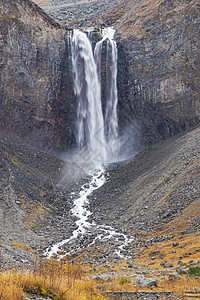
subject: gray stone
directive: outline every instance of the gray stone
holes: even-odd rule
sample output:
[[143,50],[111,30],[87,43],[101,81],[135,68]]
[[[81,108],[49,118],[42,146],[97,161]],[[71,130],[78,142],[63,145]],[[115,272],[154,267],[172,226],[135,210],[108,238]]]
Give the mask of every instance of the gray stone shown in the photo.
[[157,278],[147,278],[142,275],[138,275],[131,281],[132,283],[136,282],[142,287],[144,287],[157,286],[158,280]]
[[188,271],[182,267],[178,267],[177,269],[176,267],[176,270],[179,275],[188,274]]
[[173,268],[174,267],[172,263],[168,263],[170,264],[166,265],[167,268]]
[[132,283],[136,282],[140,282],[140,281],[145,279],[146,278],[142,275],[139,275],[135,276],[131,282]]
[[175,273],[170,274],[168,276],[169,280],[174,280],[181,279],[181,276]]
[[144,280],[140,280],[140,281],[139,283],[141,287],[146,287],[157,286],[158,282],[158,279],[156,278],[145,278]]

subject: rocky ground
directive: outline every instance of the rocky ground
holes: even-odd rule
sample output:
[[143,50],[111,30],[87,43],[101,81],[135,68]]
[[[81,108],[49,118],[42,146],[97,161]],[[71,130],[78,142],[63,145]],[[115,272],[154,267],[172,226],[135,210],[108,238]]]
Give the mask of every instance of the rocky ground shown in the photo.
[[88,180],[87,176],[79,166],[73,163],[66,163],[52,155],[48,154],[26,145],[14,135],[6,132],[0,132],[0,160],[1,184],[0,195],[1,199],[0,204],[0,217],[1,221],[0,234],[1,246],[4,262],[9,265],[16,264],[17,266],[28,263],[30,259],[32,251],[39,251],[52,243],[69,235],[74,228],[74,224],[70,209],[73,205],[73,195],[70,193],[78,193],[81,185]]
[[[88,220],[94,224],[87,232],[69,245],[65,245],[63,249],[67,251],[72,250],[73,259],[81,258],[84,264],[105,265],[109,262],[115,264],[125,258],[129,260],[131,264],[138,255],[138,249],[155,245],[160,242],[165,243],[179,236],[199,233],[200,200],[199,195],[199,151],[200,127],[184,134],[158,143],[137,154],[133,160],[119,164],[113,169],[108,169],[106,183],[91,195],[88,208],[92,213]],[[82,168],[76,164],[65,162],[52,155],[37,150],[26,145],[13,135],[1,131],[1,201],[0,208],[1,226],[0,230],[3,259],[6,263],[20,265],[29,264],[33,251],[37,250],[44,251],[47,247],[70,237],[75,227],[75,220],[70,210],[77,195],[82,185],[90,180]],[[101,238],[97,238],[107,226],[111,226],[115,231],[114,235],[104,234]],[[116,249],[121,249],[120,255],[116,253]],[[199,248],[195,245],[197,253]],[[125,245],[124,249],[119,247]]]
[[[161,142],[157,143],[141,152],[130,162],[121,165],[113,171],[110,178],[106,184],[93,195],[96,201],[91,201],[91,208],[93,212],[92,218],[101,218],[104,223],[119,227],[120,226],[125,232],[130,233],[158,231],[168,230],[170,233],[172,226],[178,232],[186,233],[199,231],[200,227],[198,211],[196,215],[187,216],[189,208],[198,207],[200,199],[199,175],[200,133],[199,127],[192,131]],[[185,221],[181,224],[180,219],[181,215],[185,217]]]
[[[145,249],[160,244],[164,245],[169,243],[174,251],[172,244],[177,243],[176,239],[183,239],[181,249],[184,248],[185,254],[189,258],[185,263],[187,266],[192,256],[197,263],[199,255],[199,236],[200,224],[199,219],[200,215],[199,166],[199,151],[200,127],[191,131],[173,138],[160,142],[152,146],[137,154],[133,160],[122,164],[110,171],[110,175],[106,183],[92,194],[90,201],[90,209],[93,213],[89,218],[98,225],[103,224],[107,226],[112,226],[117,231],[135,239],[125,246],[122,252],[130,263],[142,260],[143,254],[138,254],[139,249]],[[106,265],[109,262],[116,264],[119,259],[114,250],[125,242],[121,236],[121,243],[113,238],[103,239],[97,239],[95,244],[91,247],[84,250],[79,255],[85,263],[102,264]],[[182,256],[177,253],[177,258],[169,258],[163,266],[167,268],[174,260],[177,267],[178,261]],[[185,253],[190,252],[186,240],[191,239],[196,235],[192,250],[189,256]],[[149,266],[152,264],[151,255],[148,261]]]
[[[70,252],[69,259],[74,262],[81,262],[90,276],[98,281],[111,286],[116,277],[128,277],[133,285],[142,285],[147,283],[149,287],[156,286],[161,278],[182,279],[187,272],[190,265],[200,265],[200,210],[199,163],[200,127],[191,130],[154,144],[140,152],[133,159],[105,167],[106,182],[101,188],[92,193],[87,209],[91,214],[88,221],[91,225],[84,234],[61,247],[61,252]],[[76,219],[72,214],[71,209],[83,185],[87,186],[91,178],[78,163],[70,162],[28,145],[10,131],[0,131],[0,268],[5,269],[14,265],[21,268],[34,266],[35,255],[44,253],[46,248],[70,237],[77,227],[75,223]],[[132,72],[129,79],[134,81],[132,93],[129,98],[135,103],[129,103],[131,114],[138,114],[137,107],[145,123],[145,110],[149,113],[149,106],[140,107],[141,103],[147,103],[152,97],[146,100],[147,89],[135,84],[141,76],[140,71],[145,73],[144,82],[148,82],[146,74],[149,74],[150,86],[156,87],[151,78],[163,78],[163,64],[158,61],[160,73],[152,72],[152,66],[156,66],[154,59],[151,67],[143,69],[138,60],[152,62],[147,53],[160,57],[155,49],[151,50],[149,44],[160,45],[160,39],[163,45],[163,26],[170,26],[174,31],[174,22],[164,18],[159,24],[162,28],[160,38],[155,41],[151,38],[157,37],[155,24],[149,12],[155,8],[153,1],[147,6],[141,2],[138,10],[129,1],[127,6],[123,0],[91,1],[41,1],[36,2],[44,7],[46,11],[68,28],[95,25],[110,25],[119,19],[117,27],[120,35],[130,39],[128,45],[129,65]],[[166,44],[169,44],[170,62],[173,54],[178,61],[171,65],[165,58],[165,66],[178,71],[175,78],[165,71],[171,80],[158,85],[159,93],[167,92],[164,98],[152,111],[152,119],[160,131],[159,138],[174,135],[198,123],[199,106],[198,91],[198,72],[194,71],[198,64],[198,55],[194,56],[196,50],[190,53],[189,59],[183,52],[179,53],[173,43],[169,43],[168,37],[174,36],[176,42],[178,35],[183,33],[183,28],[177,23],[176,29],[172,35],[168,27],[164,29],[167,34]],[[199,48],[193,37],[187,44],[184,36],[188,36],[188,32],[192,30],[194,37],[198,34],[198,6],[192,1],[183,7],[184,13],[180,13],[180,23],[185,25],[183,39],[179,39],[181,47],[185,44],[186,50],[190,48],[190,41],[195,42],[195,50]],[[167,113],[160,119],[159,108],[164,103],[172,116],[177,111],[176,119],[182,123],[180,116],[186,116],[186,121],[177,130],[175,122],[172,127],[166,120]],[[176,100],[171,82],[182,72],[183,76],[175,85],[174,90],[179,91],[181,82],[181,93]],[[142,57],[140,43],[144,43],[143,35],[151,35],[146,39],[145,50]],[[44,20],[60,30],[59,25],[45,15]],[[194,85],[188,84],[188,94],[182,84],[190,81],[195,78]],[[163,1],[164,11],[168,17],[168,1]],[[14,131],[18,114],[16,111],[11,127]],[[149,129],[149,136],[153,135],[149,121],[145,124]],[[182,22],[182,15],[187,16],[189,14],[191,19]],[[196,280],[193,289],[198,291],[199,280]],[[175,106],[179,103],[176,110],[169,99],[175,99]],[[9,110],[5,109],[5,114],[10,120]],[[195,95],[194,101],[190,102],[191,94]],[[11,15],[9,21],[15,20],[16,16]],[[159,9],[161,1],[156,1],[156,5]],[[11,49],[19,49],[11,43]],[[197,25],[190,28],[191,21]],[[2,34],[2,40],[6,46],[4,35]],[[11,88],[7,91],[15,91],[17,88]],[[17,99],[16,94],[9,99]],[[66,95],[66,88],[64,92],[64,104]],[[187,113],[191,116],[191,120],[187,118]],[[45,120],[38,118],[38,123]],[[140,69],[135,77],[137,67]],[[65,123],[58,114],[62,124]],[[38,102],[42,102],[40,94]],[[18,96],[25,93],[17,92]],[[25,13],[20,10],[20,16]],[[197,57],[192,63],[192,57]],[[142,14],[138,20],[138,13]],[[12,108],[13,103],[7,105]],[[21,88],[25,87],[22,81]],[[16,87],[20,86],[16,81]]]
[[89,25],[103,25],[104,21],[101,17],[109,11],[115,10],[115,8],[124,3],[124,0],[108,0],[104,1],[88,0],[82,0],[76,1],[72,0],[52,1],[46,1],[34,0],[34,2],[41,6],[45,11],[55,19],[62,22],[61,24],[74,27],[79,26],[81,27]]

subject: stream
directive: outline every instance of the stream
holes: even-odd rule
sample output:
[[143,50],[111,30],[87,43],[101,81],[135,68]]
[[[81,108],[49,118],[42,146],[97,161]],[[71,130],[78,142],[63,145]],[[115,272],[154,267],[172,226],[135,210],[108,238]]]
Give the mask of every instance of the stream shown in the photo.
[[[76,229],[72,233],[71,237],[57,243],[50,248],[46,249],[45,255],[49,258],[55,255],[59,255],[60,258],[78,251],[84,248],[88,248],[95,244],[96,241],[99,240],[103,242],[107,242],[112,241],[112,243],[116,244],[114,254],[121,258],[130,258],[124,254],[126,246],[134,240],[134,238],[126,236],[126,235],[110,226],[102,224],[97,224],[93,221],[92,223],[88,221],[88,217],[92,214],[88,209],[89,205],[89,201],[88,196],[90,196],[90,200],[93,192],[103,186],[106,180],[104,174],[105,170],[102,167],[97,170],[89,172],[91,179],[89,183],[83,185],[80,192],[78,196],[74,201],[74,205],[71,211],[72,215],[77,218],[76,222]],[[63,253],[60,255],[58,254]]]

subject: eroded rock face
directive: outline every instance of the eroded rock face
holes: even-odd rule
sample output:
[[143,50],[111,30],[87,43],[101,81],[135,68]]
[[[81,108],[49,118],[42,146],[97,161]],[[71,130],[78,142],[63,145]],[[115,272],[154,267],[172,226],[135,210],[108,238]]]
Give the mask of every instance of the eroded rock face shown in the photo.
[[140,123],[147,140],[151,142],[159,138],[166,138],[190,127],[199,122],[200,110],[199,101],[199,64],[200,60],[199,53],[199,24],[200,20],[199,9],[200,2],[188,1],[172,1],[132,1],[127,3],[123,17],[119,21],[117,28],[120,33],[122,43],[126,51],[129,63],[129,89],[128,110],[133,113]]
[[[200,76],[199,71],[200,67],[199,42],[199,30],[200,16],[199,11],[200,1],[158,1],[127,1],[123,16],[118,20],[117,29],[120,35],[120,39],[128,60],[128,81],[127,79],[128,100],[124,103],[125,100],[121,101],[120,105],[126,108],[127,113],[135,117],[142,128],[142,134],[147,142],[153,142],[157,139],[169,137],[198,123],[200,116],[200,99],[199,92]],[[119,81],[119,91],[121,88]]]
[[73,128],[74,124],[75,103],[73,100],[72,81],[69,69],[66,31],[59,26],[56,22],[49,17],[38,7],[28,0],[15,0],[7,1],[1,0],[0,25],[0,71],[1,75],[0,84],[0,126],[13,131],[21,136],[26,140],[33,145],[47,150],[56,149],[60,150],[73,144],[74,138]]

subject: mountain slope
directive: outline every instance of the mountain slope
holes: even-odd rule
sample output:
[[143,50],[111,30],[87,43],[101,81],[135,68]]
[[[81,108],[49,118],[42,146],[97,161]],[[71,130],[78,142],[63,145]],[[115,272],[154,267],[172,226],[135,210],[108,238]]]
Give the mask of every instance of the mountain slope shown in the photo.
[[[94,192],[90,197],[90,209],[93,214],[88,218],[101,226],[110,225],[118,231],[134,237],[134,241],[126,249],[128,255],[132,256],[137,245],[148,245],[154,241],[164,241],[179,235],[184,236],[191,233],[200,231],[199,222],[200,213],[199,206],[199,163],[200,127],[192,131],[172,139],[161,142],[141,152],[130,163],[124,163],[113,170],[107,172],[111,174],[104,186]],[[35,250],[39,248],[44,249],[71,236],[72,232],[75,228],[75,219],[72,215],[70,209],[73,205],[72,194],[76,197],[83,183],[89,181],[82,169],[76,164],[66,163],[52,156],[27,145],[14,135],[1,132],[0,152],[1,174],[1,201],[0,210],[1,226],[0,230],[1,242],[5,260],[12,265],[14,257],[16,263],[21,264],[21,259],[29,254],[17,248],[24,248]],[[93,256],[97,254],[96,263],[104,261],[105,254],[109,261],[116,259],[115,249],[111,238],[103,240],[96,239],[89,250],[82,244],[82,250],[74,252],[73,257],[84,255],[87,262],[93,261]],[[87,247],[87,235],[84,240]],[[76,243],[73,244],[76,250]]]
[[86,181],[84,172],[76,163],[66,163],[52,155],[41,151],[27,144],[21,139],[14,134],[8,131],[5,132],[0,130],[0,172],[1,176],[0,183],[0,241],[1,239],[0,247],[3,251],[5,265],[21,265],[23,258],[29,265],[31,253],[46,248],[56,240],[61,240],[69,236],[75,225],[70,209],[73,207],[71,192],[78,192],[81,185]]
[[71,0],[60,0],[48,1],[34,0],[34,2],[41,6],[47,13],[57,20],[62,21],[61,23],[66,25],[70,27],[77,26],[79,27],[82,26],[84,27],[88,25],[102,25],[103,23],[101,19],[106,12],[111,10],[124,2],[124,0],[106,0],[102,1],[92,0],[77,0],[79,1]]
[[91,202],[92,211],[94,209],[95,218],[100,219],[107,224],[111,224],[116,227],[119,227],[129,233],[135,234],[139,233],[148,234],[153,232],[160,235],[187,233],[200,230],[200,225],[199,220],[200,214],[199,205],[200,197],[199,176],[200,134],[200,129],[199,127],[185,134],[156,144],[138,154],[130,163],[120,166],[112,172],[112,175],[106,184],[93,195],[97,199]]

